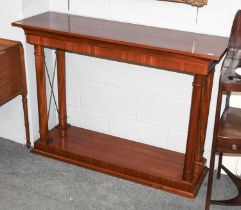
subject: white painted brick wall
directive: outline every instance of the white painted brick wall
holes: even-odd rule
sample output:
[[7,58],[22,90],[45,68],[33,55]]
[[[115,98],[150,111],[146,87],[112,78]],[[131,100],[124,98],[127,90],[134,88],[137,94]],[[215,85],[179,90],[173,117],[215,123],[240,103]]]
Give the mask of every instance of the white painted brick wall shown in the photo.
[[84,109],[68,106],[68,110],[67,108],[68,114],[68,122],[73,125],[84,128],[93,130],[104,133],[108,134],[108,119],[107,115],[98,113],[97,112],[89,111]]
[[106,114],[116,116],[120,116],[129,119],[136,119],[137,97],[136,93],[128,90],[107,85],[99,84],[92,82],[80,81],[80,104],[81,108],[92,111]]
[[[192,76],[140,66],[84,56],[80,56],[75,54],[67,54],[67,93],[68,109],[71,110],[68,114],[69,120],[72,124],[133,140],[182,152],[185,152],[186,135],[189,116],[189,110],[192,86]],[[88,113],[94,113],[95,116],[100,114],[102,120],[95,121],[94,124],[88,123],[90,118],[86,119],[86,112],[81,119],[81,114],[73,112],[73,110],[83,112],[84,109]],[[108,119],[108,123],[106,125],[106,119]]]
[[111,66],[109,62],[103,59],[99,59],[95,58],[95,62],[93,62],[93,58],[92,57],[84,56],[80,56],[76,54],[72,54],[67,53],[66,56],[66,63],[68,71],[67,70],[67,75],[72,76],[73,76],[82,80],[103,83],[107,83],[108,73],[108,71],[107,71],[110,67]]
[[79,89],[80,89],[79,83],[79,79],[77,77],[71,76],[67,76],[66,79],[66,86],[67,102],[67,106],[72,106],[78,108],[80,107],[80,93]]
[[178,131],[171,129],[169,129],[168,132],[169,132],[167,145],[167,149],[183,153],[185,153],[186,147],[187,132]]
[[139,121],[146,122],[152,124],[158,125],[164,127],[182,131],[186,132],[188,127],[190,104],[184,101],[173,99],[166,98],[155,95],[147,94],[140,94],[138,99],[138,111],[137,118]]
[[110,135],[118,136],[123,138],[130,139],[137,141],[138,141],[138,123],[134,120],[127,119],[122,117],[110,116],[109,117],[109,122],[108,126],[109,130],[108,131]]
[[80,56],[75,54],[67,54],[67,87],[68,121],[74,125],[90,129],[133,140],[182,152],[185,152],[186,135],[188,124],[192,84],[192,76],[140,66],[84,56]]
[[158,147],[167,148],[167,144],[168,144],[167,140],[168,136],[168,131],[166,128],[155,126],[150,124],[138,123],[138,135],[139,139],[138,140],[143,143],[153,145]]
[[108,18],[109,16],[109,0],[71,0],[71,3],[72,7],[70,8],[73,13],[77,13],[77,14],[81,11],[84,16],[93,16],[97,17]]

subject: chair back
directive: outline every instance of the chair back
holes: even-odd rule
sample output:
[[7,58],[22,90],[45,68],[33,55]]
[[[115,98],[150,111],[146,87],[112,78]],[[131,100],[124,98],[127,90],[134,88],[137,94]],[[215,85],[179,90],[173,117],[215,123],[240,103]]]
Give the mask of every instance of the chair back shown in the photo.
[[241,67],[241,10],[238,10],[236,14],[234,19],[231,31],[230,36],[227,53],[224,63],[224,65],[223,67],[228,69],[230,70],[234,70],[239,67]]
[[233,24],[230,35],[229,44],[228,48],[234,49],[241,50],[241,10],[238,10],[236,14],[234,19]]

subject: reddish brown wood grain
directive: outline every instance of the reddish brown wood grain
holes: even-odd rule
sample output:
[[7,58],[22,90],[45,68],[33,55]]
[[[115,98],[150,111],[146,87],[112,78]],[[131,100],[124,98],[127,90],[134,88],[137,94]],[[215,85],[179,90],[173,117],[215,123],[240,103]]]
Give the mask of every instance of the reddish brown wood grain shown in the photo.
[[42,139],[45,143],[49,141],[48,128],[48,123],[47,108],[46,89],[45,71],[44,60],[44,50],[42,46],[40,45],[35,45],[34,48],[35,59],[36,69],[37,89],[38,100],[39,114],[39,125],[40,131],[39,129],[41,141]]
[[9,47],[8,44],[2,51],[1,49],[0,62],[1,65],[0,70],[0,89],[2,90],[0,93],[0,105],[4,103],[5,103],[18,95],[22,93],[21,72],[21,67],[20,56],[19,47],[15,42],[15,44]]
[[196,57],[214,60],[219,60],[221,56],[224,52],[224,48],[226,48],[228,39],[223,37],[213,36],[195,33],[146,26],[99,19],[84,17],[53,12],[48,12],[41,14],[13,23],[14,27],[15,26],[34,31],[39,31],[41,37],[41,33],[55,33],[58,37],[69,36],[73,38],[84,38],[97,41],[103,41],[107,43],[113,43],[131,47],[133,46],[146,49],[159,50],[163,52],[172,52],[176,54],[184,54],[192,57]]
[[66,129],[65,136],[62,135],[62,129],[56,127],[50,131],[50,137],[55,140],[46,145],[39,140],[35,142],[33,152],[68,162],[116,176],[129,180],[135,181],[140,183],[191,198],[195,197],[207,171],[206,168],[201,176],[193,180],[191,183],[183,181],[182,176],[184,158],[184,154],[144,144],[131,141],[108,135],[71,126]]
[[201,106],[199,122],[199,129],[197,134],[196,149],[195,163],[194,172],[194,176],[198,176],[199,172],[203,170],[202,168],[204,164],[202,163],[207,161],[203,158],[204,151],[204,147],[206,136],[206,132],[208,120],[210,102],[211,98],[213,81],[214,73],[215,69],[213,69],[205,78],[201,96],[202,97],[201,102]]
[[[207,171],[203,157],[203,151],[206,129],[212,83],[212,74],[216,64],[226,52],[227,38],[158,28],[77,16],[52,12],[48,12],[13,23],[13,25],[24,29],[28,43],[35,45],[36,55],[36,62],[40,124],[40,139],[36,142],[33,152],[100,171],[140,183],[155,187],[189,197],[195,197]],[[174,152],[129,141],[94,132],[67,126],[66,116],[65,69],[64,51],[130,63],[175,71],[194,75],[194,82],[187,143],[185,154],[178,154]],[[42,69],[43,59],[41,52],[43,47],[57,49],[59,106],[60,110],[58,128],[51,130],[50,135],[53,140],[46,144],[48,134],[46,117],[47,113],[45,106],[46,102],[46,95],[44,73]],[[193,167],[198,164],[198,171]],[[204,83],[209,80],[209,84]]]
[[195,150],[197,142],[197,137],[199,126],[198,127],[200,117],[201,107],[201,95],[204,83],[205,76],[200,75],[196,75],[194,76],[193,85],[192,100],[191,104],[190,115],[188,133],[186,148],[186,152],[184,166],[184,171],[183,176],[184,180],[191,181],[193,178],[194,172],[193,174],[194,168],[194,163],[196,154],[197,155]]
[[6,103],[17,96],[22,95],[23,108],[24,112],[24,116],[26,136],[26,145],[29,149],[30,145],[29,125],[28,116],[27,93],[26,76],[24,58],[24,53],[23,48],[21,43],[15,41],[3,39],[0,38],[0,106]]
[[65,62],[65,51],[61,50],[56,50],[57,68],[58,86],[58,96],[59,118],[59,127],[63,129],[66,128],[67,124],[67,118],[66,99],[66,81]]
[[24,28],[29,43],[52,48],[56,48],[78,53],[125,62],[177,71],[195,74],[208,74],[209,61],[214,60],[219,61],[225,51],[228,39],[221,37],[186,32],[131,24],[105,20],[83,17],[52,12],[48,12],[42,14],[13,23],[14,26],[20,27]]
[[240,154],[241,152],[241,108],[230,107],[226,109],[225,110],[220,120],[218,134],[216,142],[216,148],[217,152],[226,153],[236,153]]

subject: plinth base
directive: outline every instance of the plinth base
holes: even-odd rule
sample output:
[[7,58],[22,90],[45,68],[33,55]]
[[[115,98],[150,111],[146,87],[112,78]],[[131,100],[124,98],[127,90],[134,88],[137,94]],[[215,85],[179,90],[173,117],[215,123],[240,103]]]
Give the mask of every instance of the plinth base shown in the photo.
[[195,198],[196,195],[207,173],[207,167],[203,167],[203,169],[198,176],[190,183],[182,180],[184,163],[184,154],[156,147],[128,140],[100,133],[72,126],[69,126],[67,129],[63,130],[55,128],[50,131],[50,136],[53,140],[46,144],[38,139],[35,143],[32,152],[38,154],[80,166],[98,171],[132,181],[156,188],[190,198]]

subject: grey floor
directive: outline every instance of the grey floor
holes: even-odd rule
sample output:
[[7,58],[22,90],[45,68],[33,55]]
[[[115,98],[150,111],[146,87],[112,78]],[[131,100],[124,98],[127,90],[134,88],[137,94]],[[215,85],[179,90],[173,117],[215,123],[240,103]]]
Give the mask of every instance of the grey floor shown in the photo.
[[[207,184],[205,181],[196,199],[194,200],[185,198],[137,184],[90,170],[31,154],[26,148],[19,144],[6,140],[0,138],[0,210],[21,210],[71,210],[75,209],[86,210],[178,210],[200,210],[204,209],[206,188]],[[226,176],[222,176],[221,180],[214,183],[214,187],[213,198],[233,197],[237,192],[231,182]],[[230,207],[212,206],[211,209],[220,210],[227,209],[240,210],[241,207]]]

